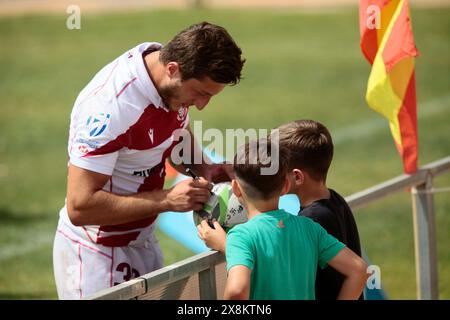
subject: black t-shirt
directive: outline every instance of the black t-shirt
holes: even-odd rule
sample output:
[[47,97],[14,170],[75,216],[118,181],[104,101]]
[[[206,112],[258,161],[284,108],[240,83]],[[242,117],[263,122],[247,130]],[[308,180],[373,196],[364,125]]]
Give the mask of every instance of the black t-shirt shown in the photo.
[[[332,235],[347,246],[350,249],[361,257],[361,249],[359,235],[354,217],[351,210],[343,197],[333,190],[329,189],[330,195],[330,199],[322,199],[314,202],[308,206],[300,209],[299,215],[311,218],[318,223]],[[324,269],[318,268],[317,273],[315,290],[317,300],[335,300],[339,294],[344,278],[344,276],[329,266]],[[363,295],[359,298],[363,300]]]

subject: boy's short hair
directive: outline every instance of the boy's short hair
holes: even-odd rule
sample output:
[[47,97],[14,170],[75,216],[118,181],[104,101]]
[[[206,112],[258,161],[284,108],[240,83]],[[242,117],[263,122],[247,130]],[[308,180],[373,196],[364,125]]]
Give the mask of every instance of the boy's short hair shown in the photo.
[[326,181],[327,174],[333,157],[333,150],[334,148],[331,136],[327,128],[322,124],[313,120],[298,120],[279,126],[279,136],[280,146],[289,150],[290,159],[289,160],[289,170],[297,168],[306,171],[315,181]]
[[[289,163],[289,159],[286,148],[279,148],[278,143],[271,143],[270,137],[266,139],[260,139],[256,141],[253,140],[241,147],[235,156],[233,166],[237,179],[247,195],[252,199],[263,200],[267,200],[276,196],[279,196],[286,180],[286,177]],[[278,162],[278,170],[273,174],[264,174],[261,169],[271,167],[275,162]],[[278,157],[274,155],[278,152]]]

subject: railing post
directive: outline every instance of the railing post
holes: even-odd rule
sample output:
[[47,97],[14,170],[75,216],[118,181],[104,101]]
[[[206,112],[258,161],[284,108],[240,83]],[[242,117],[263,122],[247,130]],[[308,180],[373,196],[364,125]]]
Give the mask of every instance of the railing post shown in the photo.
[[209,268],[205,270],[204,270],[199,273],[199,284],[200,296],[200,300],[216,300],[217,298],[216,281],[215,270],[215,266],[213,265]]
[[412,191],[413,213],[415,252],[416,278],[417,288],[417,298],[423,300],[434,300],[439,298],[438,285],[437,253],[436,246],[436,233],[434,203],[434,197],[432,192],[433,182],[432,174],[427,174],[426,183],[413,187]]

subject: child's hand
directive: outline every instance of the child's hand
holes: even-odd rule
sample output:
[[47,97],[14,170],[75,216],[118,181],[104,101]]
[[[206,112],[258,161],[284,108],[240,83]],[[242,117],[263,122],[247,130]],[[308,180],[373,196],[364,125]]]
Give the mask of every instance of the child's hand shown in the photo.
[[207,221],[205,218],[197,227],[199,237],[202,239],[209,248],[225,253],[226,241],[226,233],[217,221],[213,220],[214,229],[209,226]]

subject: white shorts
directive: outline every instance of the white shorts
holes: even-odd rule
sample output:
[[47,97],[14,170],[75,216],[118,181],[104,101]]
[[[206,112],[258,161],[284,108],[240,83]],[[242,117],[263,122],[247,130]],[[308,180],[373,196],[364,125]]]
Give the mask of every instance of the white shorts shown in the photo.
[[53,253],[54,275],[59,299],[82,299],[99,291],[140,276],[163,267],[163,257],[158,242],[153,234],[147,239],[138,245],[134,244],[126,247],[108,247],[91,242],[76,236],[69,230],[59,225],[55,236]]

